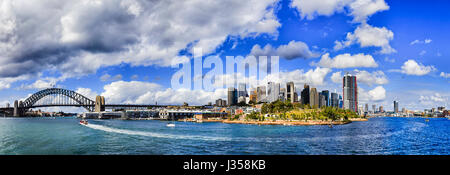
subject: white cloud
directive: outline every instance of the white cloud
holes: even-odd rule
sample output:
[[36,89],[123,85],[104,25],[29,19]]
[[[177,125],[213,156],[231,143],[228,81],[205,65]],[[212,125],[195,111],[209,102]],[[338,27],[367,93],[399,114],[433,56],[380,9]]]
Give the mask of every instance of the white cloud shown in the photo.
[[[135,81],[125,82],[127,81],[118,81],[104,86],[105,91],[100,95],[105,96],[106,103],[114,104],[117,103],[140,104],[154,104],[158,101],[158,104],[181,104],[185,101],[191,105],[203,105],[209,102],[213,102],[219,98],[226,98],[226,88],[218,89],[213,92],[209,92],[201,90],[175,89],[167,88],[169,89],[162,89],[162,86],[154,83]],[[131,91],[128,89],[134,89]]]
[[355,75],[357,78],[358,83],[362,83],[372,86],[370,85],[376,84],[381,85],[386,84],[389,82],[384,72],[380,71],[369,72],[362,70],[363,71],[357,70],[353,70],[355,71]]
[[386,96],[386,91],[382,86],[378,86],[373,89],[369,91],[365,91],[363,88],[359,87],[358,88],[358,98],[363,102],[379,102],[385,100]]
[[425,95],[421,95],[419,99],[420,103],[427,106],[431,107],[444,106],[448,103],[448,97],[446,97],[442,95],[439,93],[433,93],[435,94]]
[[277,28],[281,26],[274,13],[278,0],[219,0],[206,3],[200,0],[171,1],[119,0],[97,1],[80,1],[76,0],[68,1],[4,0],[0,2],[0,54],[0,77],[15,77],[26,74],[31,75],[50,69],[58,70],[65,77],[72,77],[95,73],[98,68],[126,63],[133,65],[149,65],[168,66],[185,61],[187,57],[178,55],[183,50],[191,51],[193,47],[201,47],[205,54],[211,53],[229,37],[244,38],[267,34],[271,37],[277,37],[278,33]]
[[334,50],[339,50],[348,47],[353,44],[358,43],[362,47],[381,47],[380,53],[387,54],[396,52],[396,50],[391,47],[389,43],[393,39],[394,35],[393,32],[384,27],[380,28],[371,26],[367,24],[362,24],[357,27],[353,33],[347,33],[346,40],[342,41],[335,41]]
[[384,0],[319,0],[293,0],[290,6],[298,10],[302,19],[305,18],[309,20],[313,19],[317,16],[330,16],[336,13],[348,12],[346,10],[347,7],[349,15],[353,16],[353,22],[358,22],[365,23],[368,17],[380,11],[388,10],[389,7]]
[[74,92],[76,92],[90,99],[95,101],[96,97],[98,93],[88,88],[76,88],[78,89]]
[[124,77],[120,74],[118,74],[113,77],[112,76],[108,74],[105,74],[99,78],[101,79],[99,80],[104,81],[117,81],[122,79]]
[[441,72],[440,75],[442,77],[446,78],[450,78],[450,73]]
[[337,55],[333,58],[329,58],[329,53],[327,53],[322,56],[320,61],[317,63],[312,62],[311,65],[317,65],[322,67],[333,68],[341,68],[362,67],[378,67],[378,65],[375,61],[373,57],[370,55],[366,55],[362,53],[354,55],[348,54],[349,53]]
[[341,73],[341,71],[337,72],[336,72],[332,74],[331,78],[332,82],[337,83],[342,83],[342,79],[343,77]]
[[408,60],[401,66],[401,70],[390,70],[396,72],[400,72],[409,75],[415,75],[420,76],[425,75],[431,72],[431,71],[435,71],[437,69],[433,66],[426,66],[420,63],[418,63],[414,60]]
[[306,59],[316,57],[320,55],[311,51],[306,43],[299,41],[291,41],[286,45],[281,45],[277,48],[273,48],[270,44],[268,44],[262,48],[257,44],[253,46],[250,55],[252,55],[256,57],[263,56],[280,56],[280,58],[284,58],[289,60],[291,59],[302,58]]
[[383,0],[356,0],[350,4],[350,8],[351,14],[354,17],[353,22],[366,22],[368,17],[380,11],[384,11],[389,9],[389,7],[385,1]]
[[431,39],[427,39],[423,40],[424,41],[418,40],[417,39],[413,41],[409,44],[411,45],[420,44],[428,44],[432,42],[432,40]]

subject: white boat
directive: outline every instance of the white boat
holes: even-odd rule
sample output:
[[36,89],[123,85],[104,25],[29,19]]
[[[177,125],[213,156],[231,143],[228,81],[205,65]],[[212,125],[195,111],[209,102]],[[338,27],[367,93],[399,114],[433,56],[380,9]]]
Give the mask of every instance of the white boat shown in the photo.
[[165,126],[170,127],[175,127],[175,124],[173,123],[169,123]]
[[81,120],[79,123],[79,124],[84,125],[88,125],[88,124],[87,120]]

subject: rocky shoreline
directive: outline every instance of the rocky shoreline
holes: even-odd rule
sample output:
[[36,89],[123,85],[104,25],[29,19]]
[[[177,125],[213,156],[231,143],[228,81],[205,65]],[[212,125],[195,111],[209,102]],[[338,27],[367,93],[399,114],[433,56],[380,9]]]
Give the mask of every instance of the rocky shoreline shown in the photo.
[[346,121],[332,121],[334,122],[317,120],[301,121],[289,121],[285,120],[269,121],[256,121],[236,120],[227,120],[229,119],[221,120],[216,119],[214,120],[203,120],[199,121],[191,120],[180,120],[178,121],[195,122],[218,122],[230,124],[244,124],[265,125],[288,125],[286,126],[295,125],[331,125],[329,124],[335,125],[339,125],[348,124],[354,121],[368,121],[368,119],[366,118],[353,118]]

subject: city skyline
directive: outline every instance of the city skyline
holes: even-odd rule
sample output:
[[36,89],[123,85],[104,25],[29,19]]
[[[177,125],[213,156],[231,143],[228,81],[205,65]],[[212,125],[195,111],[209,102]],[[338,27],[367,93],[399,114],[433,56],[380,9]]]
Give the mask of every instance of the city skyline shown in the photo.
[[[0,105],[11,104],[17,99],[24,99],[39,90],[51,87],[60,87],[74,90],[93,99],[98,95],[105,96],[106,103],[169,104],[184,104],[202,105],[220,99],[227,99],[227,90],[231,85],[217,87],[214,91],[171,88],[170,77],[180,69],[171,66],[192,57],[192,48],[201,47],[205,56],[218,56],[222,61],[228,55],[237,56],[280,56],[280,86],[285,88],[287,82],[292,82],[300,98],[303,85],[308,84],[320,91],[328,90],[342,95],[342,78],[347,71],[358,78],[358,106],[368,103],[383,106],[386,111],[393,111],[393,101],[399,101],[399,109],[424,110],[448,105],[450,94],[446,88],[450,81],[450,70],[447,65],[450,52],[445,48],[450,39],[444,31],[450,30],[449,15],[445,7],[449,2],[431,4],[415,1],[407,3],[386,0],[360,1],[360,8],[373,7],[373,11],[359,11],[353,8],[359,1],[341,1],[337,4],[322,4],[316,0],[307,5],[305,0],[230,1],[219,4],[201,5],[205,9],[214,9],[195,13],[191,6],[181,9],[187,2],[156,2],[165,9],[152,10],[152,5],[144,1],[133,1],[127,4],[120,1],[88,1],[40,2],[36,3],[6,0],[0,3],[0,61]],[[243,16],[247,16],[246,21],[240,20]],[[84,109],[72,108],[77,112]],[[205,68],[203,72],[207,73],[210,69]],[[87,20],[86,16],[96,16]],[[225,79],[231,75],[224,74]]]

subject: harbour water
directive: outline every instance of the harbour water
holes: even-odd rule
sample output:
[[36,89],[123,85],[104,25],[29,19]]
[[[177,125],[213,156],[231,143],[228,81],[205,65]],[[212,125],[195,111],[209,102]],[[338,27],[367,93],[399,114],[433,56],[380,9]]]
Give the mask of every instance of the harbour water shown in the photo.
[[432,118],[427,122],[422,118],[398,118],[388,117],[372,118],[365,122],[355,122],[345,125],[337,125],[332,128],[325,126],[266,126],[235,124],[175,122],[175,127],[166,127],[167,122],[157,121],[90,120],[87,126],[80,125],[78,118],[71,117],[67,118],[0,118],[0,155],[34,155],[61,154],[65,155],[130,154],[162,154],[166,155],[193,154],[207,155],[212,154],[230,155],[241,154],[271,154],[376,154],[391,155],[430,154],[435,155],[450,154],[450,120],[443,118]]

